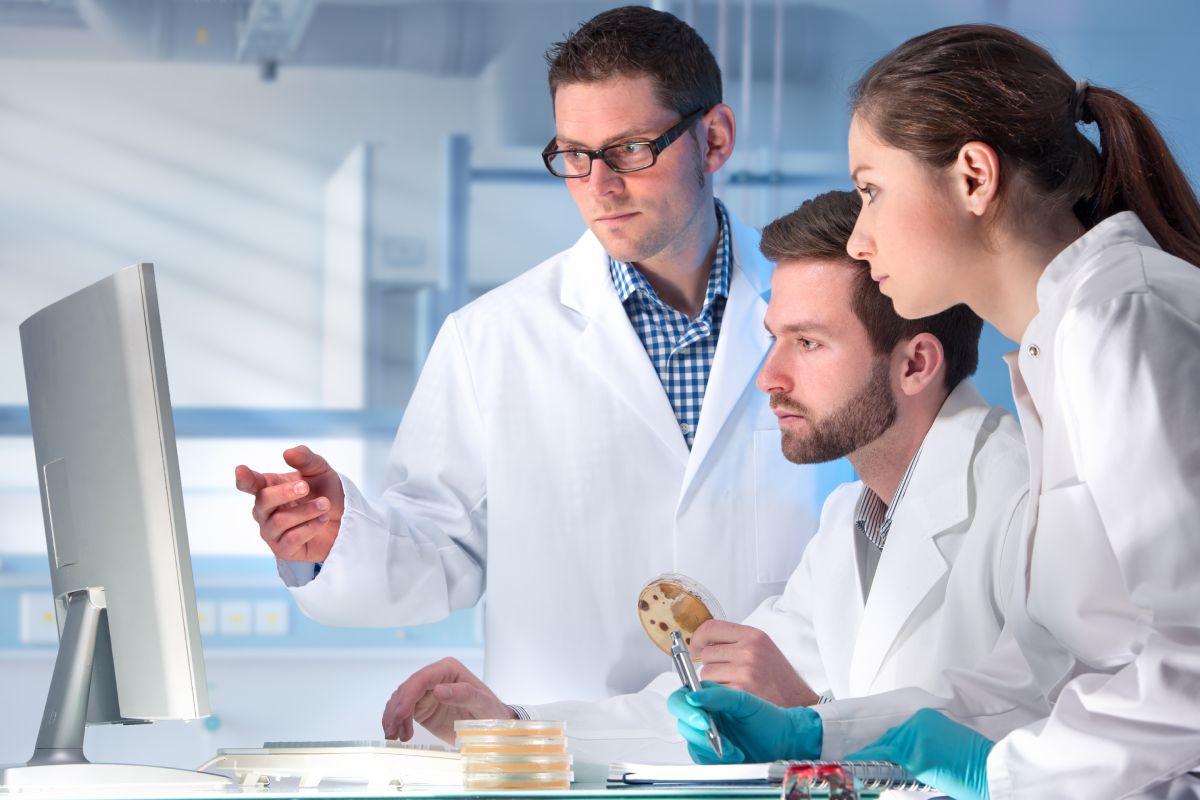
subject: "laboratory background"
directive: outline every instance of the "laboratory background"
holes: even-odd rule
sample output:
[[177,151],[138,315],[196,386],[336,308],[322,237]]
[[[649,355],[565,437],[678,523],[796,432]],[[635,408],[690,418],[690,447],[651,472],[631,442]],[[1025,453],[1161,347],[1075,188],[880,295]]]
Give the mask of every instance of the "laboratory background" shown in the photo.
[[[384,702],[410,671],[448,654],[478,670],[483,651],[481,608],[462,611],[439,623],[401,629],[332,629],[309,621],[293,606],[250,514],[251,500],[232,487],[235,464],[282,471],[281,450],[307,442],[371,493],[378,492],[384,459],[432,337],[447,313],[575,242],[584,228],[564,186],[544,170],[538,154],[554,132],[542,53],[581,22],[614,3],[489,0],[0,0],[0,710],[0,763],[23,762],[31,754],[58,643],[17,325],[42,307],[133,262],[154,262],[213,717],[204,720],[88,730],[88,756],[193,768],[221,747],[248,747],[274,740],[378,739]],[[1072,75],[1120,90],[1150,112],[1195,185],[1200,170],[1199,3],[1194,0],[828,0],[689,0],[653,4],[690,22],[706,38],[723,69],[726,99],[738,117],[737,151],[717,179],[717,192],[741,218],[759,227],[827,188],[850,188],[846,165],[847,89],[872,61],[910,36],[947,24],[984,20],[1010,26],[1046,46]],[[1012,407],[1007,372],[999,358],[1012,344],[988,328],[976,380],[989,401]],[[854,476],[847,463],[823,465],[810,489],[814,513],[833,486]]]

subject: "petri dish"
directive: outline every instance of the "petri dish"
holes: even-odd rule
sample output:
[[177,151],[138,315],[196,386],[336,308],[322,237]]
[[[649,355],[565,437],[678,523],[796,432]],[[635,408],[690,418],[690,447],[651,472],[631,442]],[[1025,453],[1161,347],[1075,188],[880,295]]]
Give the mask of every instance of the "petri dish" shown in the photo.
[[495,772],[463,772],[463,787],[469,789],[502,789],[538,790],[569,789],[574,774],[570,771],[534,772],[524,772],[517,774],[499,771]]
[[569,771],[573,760],[570,754],[489,754],[466,754],[462,756],[462,767],[465,772],[562,772]]
[[702,623],[712,618],[723,619],[724,613],[714,595],[695,580],[676,573],[664,573],[650,580],[639,593],[637,604],[638,616],[643,628],[652,641],[665,653],[670,654],[672,630],[681,632],[686,644],[690,645],[692,635]]
[[565,732],[565,722],[560,720],[536,720],[487,719],[483,720],[456,720],[454,726],[457,736],[484,735],[555,735],[562,736]]
[[561,754],[567,752],[567,739],[562,736],[536,736],[502,735],[497,736],[477,734],[464,736],[460,735],[457,742],[461,754]]

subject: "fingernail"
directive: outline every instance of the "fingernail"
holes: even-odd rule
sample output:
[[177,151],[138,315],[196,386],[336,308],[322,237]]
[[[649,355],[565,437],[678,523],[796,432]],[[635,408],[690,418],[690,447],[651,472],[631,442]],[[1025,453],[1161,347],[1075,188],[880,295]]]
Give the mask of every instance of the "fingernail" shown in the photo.
[[330,518],[328,514],[323,514],[317,518],[319,522],[324,523],[328,522]]
[[308,491],[308,487],[306,483],[301,481],[294,484],[293,488],[294,494],[299,495],[303,495]]
[[316,502],[316,506],[319,510],[324,511],[328,509],[330,504],[328,498],[319,498]]

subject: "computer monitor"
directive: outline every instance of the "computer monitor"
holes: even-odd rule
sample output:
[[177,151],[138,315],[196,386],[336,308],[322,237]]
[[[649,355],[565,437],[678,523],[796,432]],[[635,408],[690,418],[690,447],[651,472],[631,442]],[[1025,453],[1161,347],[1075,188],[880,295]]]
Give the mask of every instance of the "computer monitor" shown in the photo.
[[38,311],[19,326],[60,643],[47,702],[33,756],[27,764],[0,769],[0,788],[148,787],[217,788],[229,780],[215,775],[162,767],[88,763],[82,752],[85,724],[125,723],[205,717],[209,709],[153,267],[138,263]]

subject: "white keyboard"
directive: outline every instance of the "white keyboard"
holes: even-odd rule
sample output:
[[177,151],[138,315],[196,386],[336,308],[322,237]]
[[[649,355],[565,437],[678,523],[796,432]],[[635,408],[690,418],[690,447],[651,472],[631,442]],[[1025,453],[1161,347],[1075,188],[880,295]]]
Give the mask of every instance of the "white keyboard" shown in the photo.
[[346,782],[365,782],[370,790],[391,787],[460,787],[462,782],[461,756],[456,749],[442,745],[416,745],[387,740],[364,740],[360,741],[294,742],[267,742],[260,748],[227,748],[219,750],[216,757],[200,767],[201,770],[227,770],[244,786],[264,784],[285,779],[298,779],[301,788],[313,788],[328,780]]

